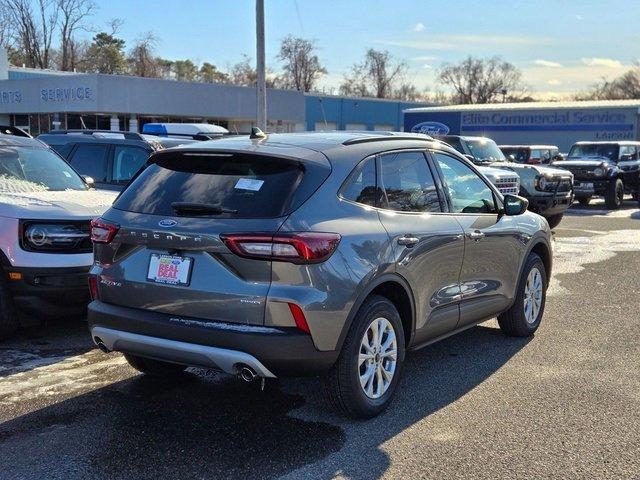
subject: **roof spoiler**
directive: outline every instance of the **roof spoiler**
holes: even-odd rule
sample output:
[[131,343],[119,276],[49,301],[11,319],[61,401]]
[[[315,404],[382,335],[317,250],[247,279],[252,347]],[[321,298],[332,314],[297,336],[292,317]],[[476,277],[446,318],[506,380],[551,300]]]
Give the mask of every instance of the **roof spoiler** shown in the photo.
[[0,125],[0,134],[5,135],[9,135],[22,137],[29,138],[33,138],[31,135],[21,129],[17,127],[5,125]]
[[77,134],[92,135],[95,133],[119,135],[123,135],[124,139],[135,140],[145,140],[145,138],[140,134],[136,132],[118,131],[111,130],[91,129],[69,129],[67,130],[52,130],[47,133],[56,135],[71,134]]

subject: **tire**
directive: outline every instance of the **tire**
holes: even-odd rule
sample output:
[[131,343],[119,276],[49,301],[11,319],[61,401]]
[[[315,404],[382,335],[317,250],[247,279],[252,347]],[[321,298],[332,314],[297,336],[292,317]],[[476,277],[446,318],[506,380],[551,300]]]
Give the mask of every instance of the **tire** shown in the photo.
[[171,377],[180,375],[187,368],[186,366],[147,358],[125,353],[124,356],[131,367],[147,375],[154,377]]
[[0,340],[4,340],[13,336],[19,328],[19,320],[17,311],[15,307],[5,278],[0,278]]
[[621,179],[616,179],[615,181],[610,183],[607,188],[605,195],[605,203],[607,208],[612,210],[619,209],[622,205],[624,198],[624,185]]
[[591,200],[591,197],[578,197],[577,200],[581,206],[588,206]]
[[548,217],[545,217],[551,229],[552,229],[559,225],[563,217],[563,213],[560,214],[552,215]]
[[[405,354],[405,342],[403,326],[397,309],[387,298],[373,294],[362,305],[354,319],[343,345],[339,358],[325,379],[325,388],[329,401],[336,410],[349,417],[361,419],[372,418],[384,411],[392,401],[402,370]],[[388,356],[386,360],[377,353],[370,359],[365,360],[360,364],[360,352],[368,352],[363,344],[367,334],[367,344],[374,346],[387,343],[391,330],[395,334],[396,350],[396,359],[390,382],[386,386],[382,370],[388,371],[392,369],[392,355]],[[373,330],[368,330],[378,322],[384,328],[381,342],[377,342],[372,337]],[[361,375],[365,375],[371,370],[370,380],[361,387]],[[382,385],[379,378],[383,378]],[[388,351],[393,350],[391,345]]]
[[[510,336],[521,337],[527,337],[533,335],[539,326],[543,315],[546,302],[546,298],[547,280],[545,267],[540,257],[536,253],[531,253],[527,259],[521,276],[518,284],[515,302],[510,309],[498,316],[498,322],[501,329],[504,333]],[[535,278],[534,269],[539,274],[540,290],[540,295],[538,301],[538,310],[536,314],[533,307],[529,318],[525,312],[526,306],[525,302],[528,283]],[[534,274],[531,280],[530,274]]]

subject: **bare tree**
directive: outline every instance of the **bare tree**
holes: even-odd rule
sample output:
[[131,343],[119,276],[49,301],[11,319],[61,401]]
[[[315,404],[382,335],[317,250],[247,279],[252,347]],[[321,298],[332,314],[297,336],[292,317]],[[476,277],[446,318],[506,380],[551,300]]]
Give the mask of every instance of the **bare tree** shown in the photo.
[[4,1],[0,5],[0,47],[10,50],[14,47],[15,34],[13,26],[12,17],[11,13],[8,7]]
[[60,40],[60,69],[64,71],[71,71],[77,66],[78,60],[78,48],[79,44],[75,36],[78,30],[86,30],[85,20],[95,12],[96,4],[91,0],[56,0],[56,6],[59,12],[60,18],[59,28]]
[[143,77],[151,77],[156,78],[160,76],[160,71],[154,54],[158,41],[154,33],[148,32],[138,39],[130,51],[128,58],[129,70],[132,75]]
[[321,65],[317,55],[314,55],[315,45],[312,41],[290,35],[283,39],[277,59],[284,62],[282,79],[284,88],[291,88],[299,91],[308,92],[313,89],[318,79],[328,71]]
[[457,64],[444,64],[439,74],[440,83],[453,89],[455,93],[452,100],[456,103],[474,104],[479,103],[491,103],[500,100],[516,100],[526,92],[526,88],[521,80],[521,73],[514,65],[497,57],[482,59],[470,56]]
[[[25,63],[30,67],[49,68],[52,54],[52,41],[54,32],[58,23],[58,9],[52,4],[52,0],[2,0],[2,5],[9,13],[9,18],[13,25],[18,47],[24,55]],[[31,7],[35,3],[35,8]]]
[[406,63],[401,61],[399,62],[395,61],[387,51],[379,51],[372,49],[366,51],[364,63],[353,65],[350,73],[345,76],[340,87],[341,93],[347,95],[370,96],[381,98],[389,98],[393,97],[396,90],[396,84],[403,82],[407,69]]
[[595,85],[587,92],[578,94],[574,97],[578,100],[607,100],[630,99],[640,99],[640,63],[636,62],[631,69],[619,77],[612,80],[603,79],[601,82]]

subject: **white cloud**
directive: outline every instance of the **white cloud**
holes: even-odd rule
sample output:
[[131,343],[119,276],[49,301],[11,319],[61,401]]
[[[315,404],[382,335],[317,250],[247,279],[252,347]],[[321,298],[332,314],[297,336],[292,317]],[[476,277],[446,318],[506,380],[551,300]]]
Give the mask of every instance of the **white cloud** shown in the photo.
[[420,32],[424,31],[426,27],[425,26],[423,23],[419,22],[413,27],[413,31],[416,32]]
[[578,21],[582,20],[583,18],[584,17],[580,14],[576,14],[575,17]]
[[536,65],[549,68],[562,68],[563,65],[557,62],[546,60],[540,59],[538,59],[534,61]]
[[433,66],[429,64],[424,64],[422,68],[425,69],[433,69]]
[[556,79],[551,79],[546,83],[549,85],[558,86],[556,85],[560,85],[563,83],[560,80]]
[[592,67],[618,68],[622,67],[622,63],[620,61],[608,58],[603,58],[593,57],[591,58],[582,58],[582,62],[586,65]]

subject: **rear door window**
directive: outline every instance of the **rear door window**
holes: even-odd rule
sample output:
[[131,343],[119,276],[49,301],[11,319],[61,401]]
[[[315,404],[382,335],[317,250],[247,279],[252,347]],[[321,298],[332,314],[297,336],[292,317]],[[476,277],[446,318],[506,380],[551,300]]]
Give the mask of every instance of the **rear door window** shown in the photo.
[[436,185],[425,156],[422,152],[398,152],[380,156],[380,183],[384,194],[381,207],[386,209],[403,212],[442,212],[441,204]]
[[248,154],[201,153],[182,153],[162,156],[139,174],[114,203],[114,207],[122,210],[155,215],[214,216],[218,218],[272,218],[287,214],[305,175],[305,166],[300,162],[274,157],[257,156]]
[[107,155],[108,145],[98,144],[78,144],[68,161],[81,175],[92,177],[97,183],[105,183],[107,180]]
[[114,155],[112,177],[114,182],[125,183],[129,181],[134,175],[145,163],[149,156],[149,152],[142,148],[128,145],[116,145],[114,148]]

